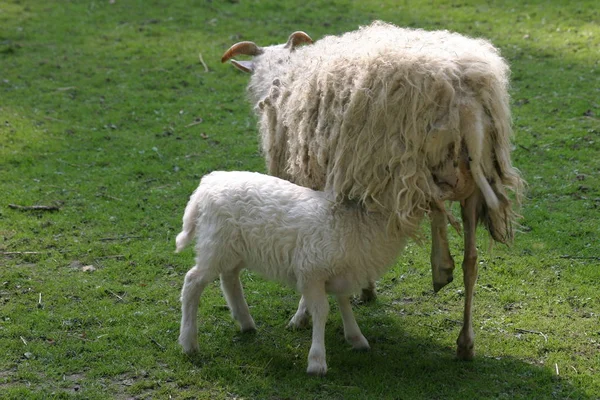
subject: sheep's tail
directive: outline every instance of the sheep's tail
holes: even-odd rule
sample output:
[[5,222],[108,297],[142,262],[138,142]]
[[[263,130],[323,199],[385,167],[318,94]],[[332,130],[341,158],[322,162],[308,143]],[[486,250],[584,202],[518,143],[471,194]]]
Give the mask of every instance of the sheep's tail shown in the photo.
[[485,201],[487,205],[490,209],[495,210],[499,209],[500,203],[498,198],[484,174],[480,166],[476,164],[471,164],[471,171],[476,184],[482,193],[484,197]]
[[182,231],[177,235],[176,240],[176,252],[182,251],[193,239],[195,237],[196,227],[199,215],[199,211],[198,204],[196,200],[197,195],[197,191],[192,194],[185,210],[183,217],[183,222]]
[[484,148],[485,132],[482,119],[484,114],[483,107],[479,104],[473,103],[467,108],[463,109],[463,119],[461,119],[461,129],[465,134],[464,138],[469,156],[469,162],[471,173],[476,184],[482,193],[488,207],[493,210],[497,210],[500,206],[500,202],[482,169],[483,159],[486,155],[484,154]]

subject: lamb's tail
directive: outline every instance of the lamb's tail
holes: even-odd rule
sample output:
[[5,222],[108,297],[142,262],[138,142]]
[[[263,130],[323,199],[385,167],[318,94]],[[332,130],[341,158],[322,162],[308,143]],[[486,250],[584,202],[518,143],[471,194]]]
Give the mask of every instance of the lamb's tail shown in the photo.
[[176,252],[182,251],[193,239],[195,235],[197,222],[199,215],[199,211],[198,204],[196,200],[197,192],[194,192],[191,197],[185,209],[183,217],[183,224],[182,231],[177,235],[176,240]]

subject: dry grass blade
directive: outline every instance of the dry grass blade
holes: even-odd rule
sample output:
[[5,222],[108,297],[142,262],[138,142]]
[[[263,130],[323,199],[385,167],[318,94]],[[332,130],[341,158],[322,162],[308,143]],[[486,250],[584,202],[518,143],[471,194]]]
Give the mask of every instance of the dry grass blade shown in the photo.
[[30,206],[25,206],[14,204],[9,204],[8,207],[12,209],[23,211],[48,211],[52,212],[61,210],[59,206],[34,205]]

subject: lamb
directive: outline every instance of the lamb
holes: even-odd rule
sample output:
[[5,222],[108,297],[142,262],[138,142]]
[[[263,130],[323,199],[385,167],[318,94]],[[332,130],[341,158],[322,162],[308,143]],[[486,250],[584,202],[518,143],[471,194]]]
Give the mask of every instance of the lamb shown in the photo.
[[[176,238],[176,248],[178,253],[197,236],[195,266],[187,272],[181,294],[182,314],[179,342],[187,354],[199,351],[197,335],[197,312],[200,297],[205,287],[220,275],[221,287],[234,319],[238,322],[242,331],[255,331],[255,323],[250,315],[239,278],[240,271],[245,267],[269,278],[296,287],[303,295],[303,305],[311,314],[313,323],[312,344],[309,352],[307,373],[314,375],[324,375],[327,370],[324,341],[324,331],[329,307],[326,293],[335,295],[341,312],[346,340],[357,350],[369,349],[369,345],[358,327],[351,308],[349,295],[383,274],[394,262],[406,243],[406,236],[399,230],[390,233],[387,229],[387,216],[366,210],[352,202],[336,203],[330,193],[305,188],[275,177],[249,172],[214,172],[202,178],[199,186],[189,199],[183,218],[183,228]],[[304,318],[301,314],[293,318]]]
[[222,62],[240,54],[252,55],[252,61],[231,61],[235,66],[252,74],[248,90],[258,115],[262,146],[270,173],[300,185],[333,193],[336,202],[357,201],[365,210],[388,215],[388,228],[417,239],[421,238],[418,226],[425,215],[430,215],[432,228],[432,249],[431,258],[434,286],[436,292],[453,279],[454,262],[448,248],[446,225],[451,215],[445,209],[445,201],[460,201],[465,245],[463,264],[465,291],[464,324],[458,339],[458,358],[472,359],[474,340],[471,318],[473,291],[477,275],[475,232],[477,221],[482,222],[495,240],[502,243],[510,243],[514,235],[514,224],[518,216],[512,207],[519,204],[523,182],[510,160],[511,138],[508,80],[509,68],[495,47],[483,39],[473,39],[451,32],[401,28],[377,21],[368,26],[339,36],[329,36],[303,47],[297,45],[312,42],[304,32],[293,33],[285,45],[261,47],[252,42],[242,42],[233,46],[223,55]]

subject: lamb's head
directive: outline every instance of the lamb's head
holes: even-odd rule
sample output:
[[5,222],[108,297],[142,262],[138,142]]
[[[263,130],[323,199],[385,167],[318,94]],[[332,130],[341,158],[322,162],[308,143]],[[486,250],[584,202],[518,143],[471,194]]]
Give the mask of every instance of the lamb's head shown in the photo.
[[[283,60],[300,45],[305,44],[310,44],[313,42],[309,35],[301,31],[297,31],[290,35],[286,44],[275,45],[266,47],[259,47],[254,42],[248,41],[239,42],[230,47],[224,54],[221,60],[223,63],[231,59],[232,64],[237,68],[244,72],[252,73],[255,69],[261,59],[268,59],[272,61],[277,60]],[[247,55],[255,57],[250,61],[237,61],[232,58],[238,55]]]
[[[291,58],[296,53],[296,48],[303,44],[311,44],[312,40],[305,32],[297,31],[290,35],[288,41],[284,44],[275,45],[264,47],[260,47],[253,42],[248,41],[240,42],[235,44],[225,52],[221,60],[223,62],[230,60],[235,67],[240,70],[252,74],[248,90],[252,103],[256,105],[267,96],[273,82],[288,71]],[[252,56],[251,60],[245,61],[234,60],[233,57],[243,55]]]

